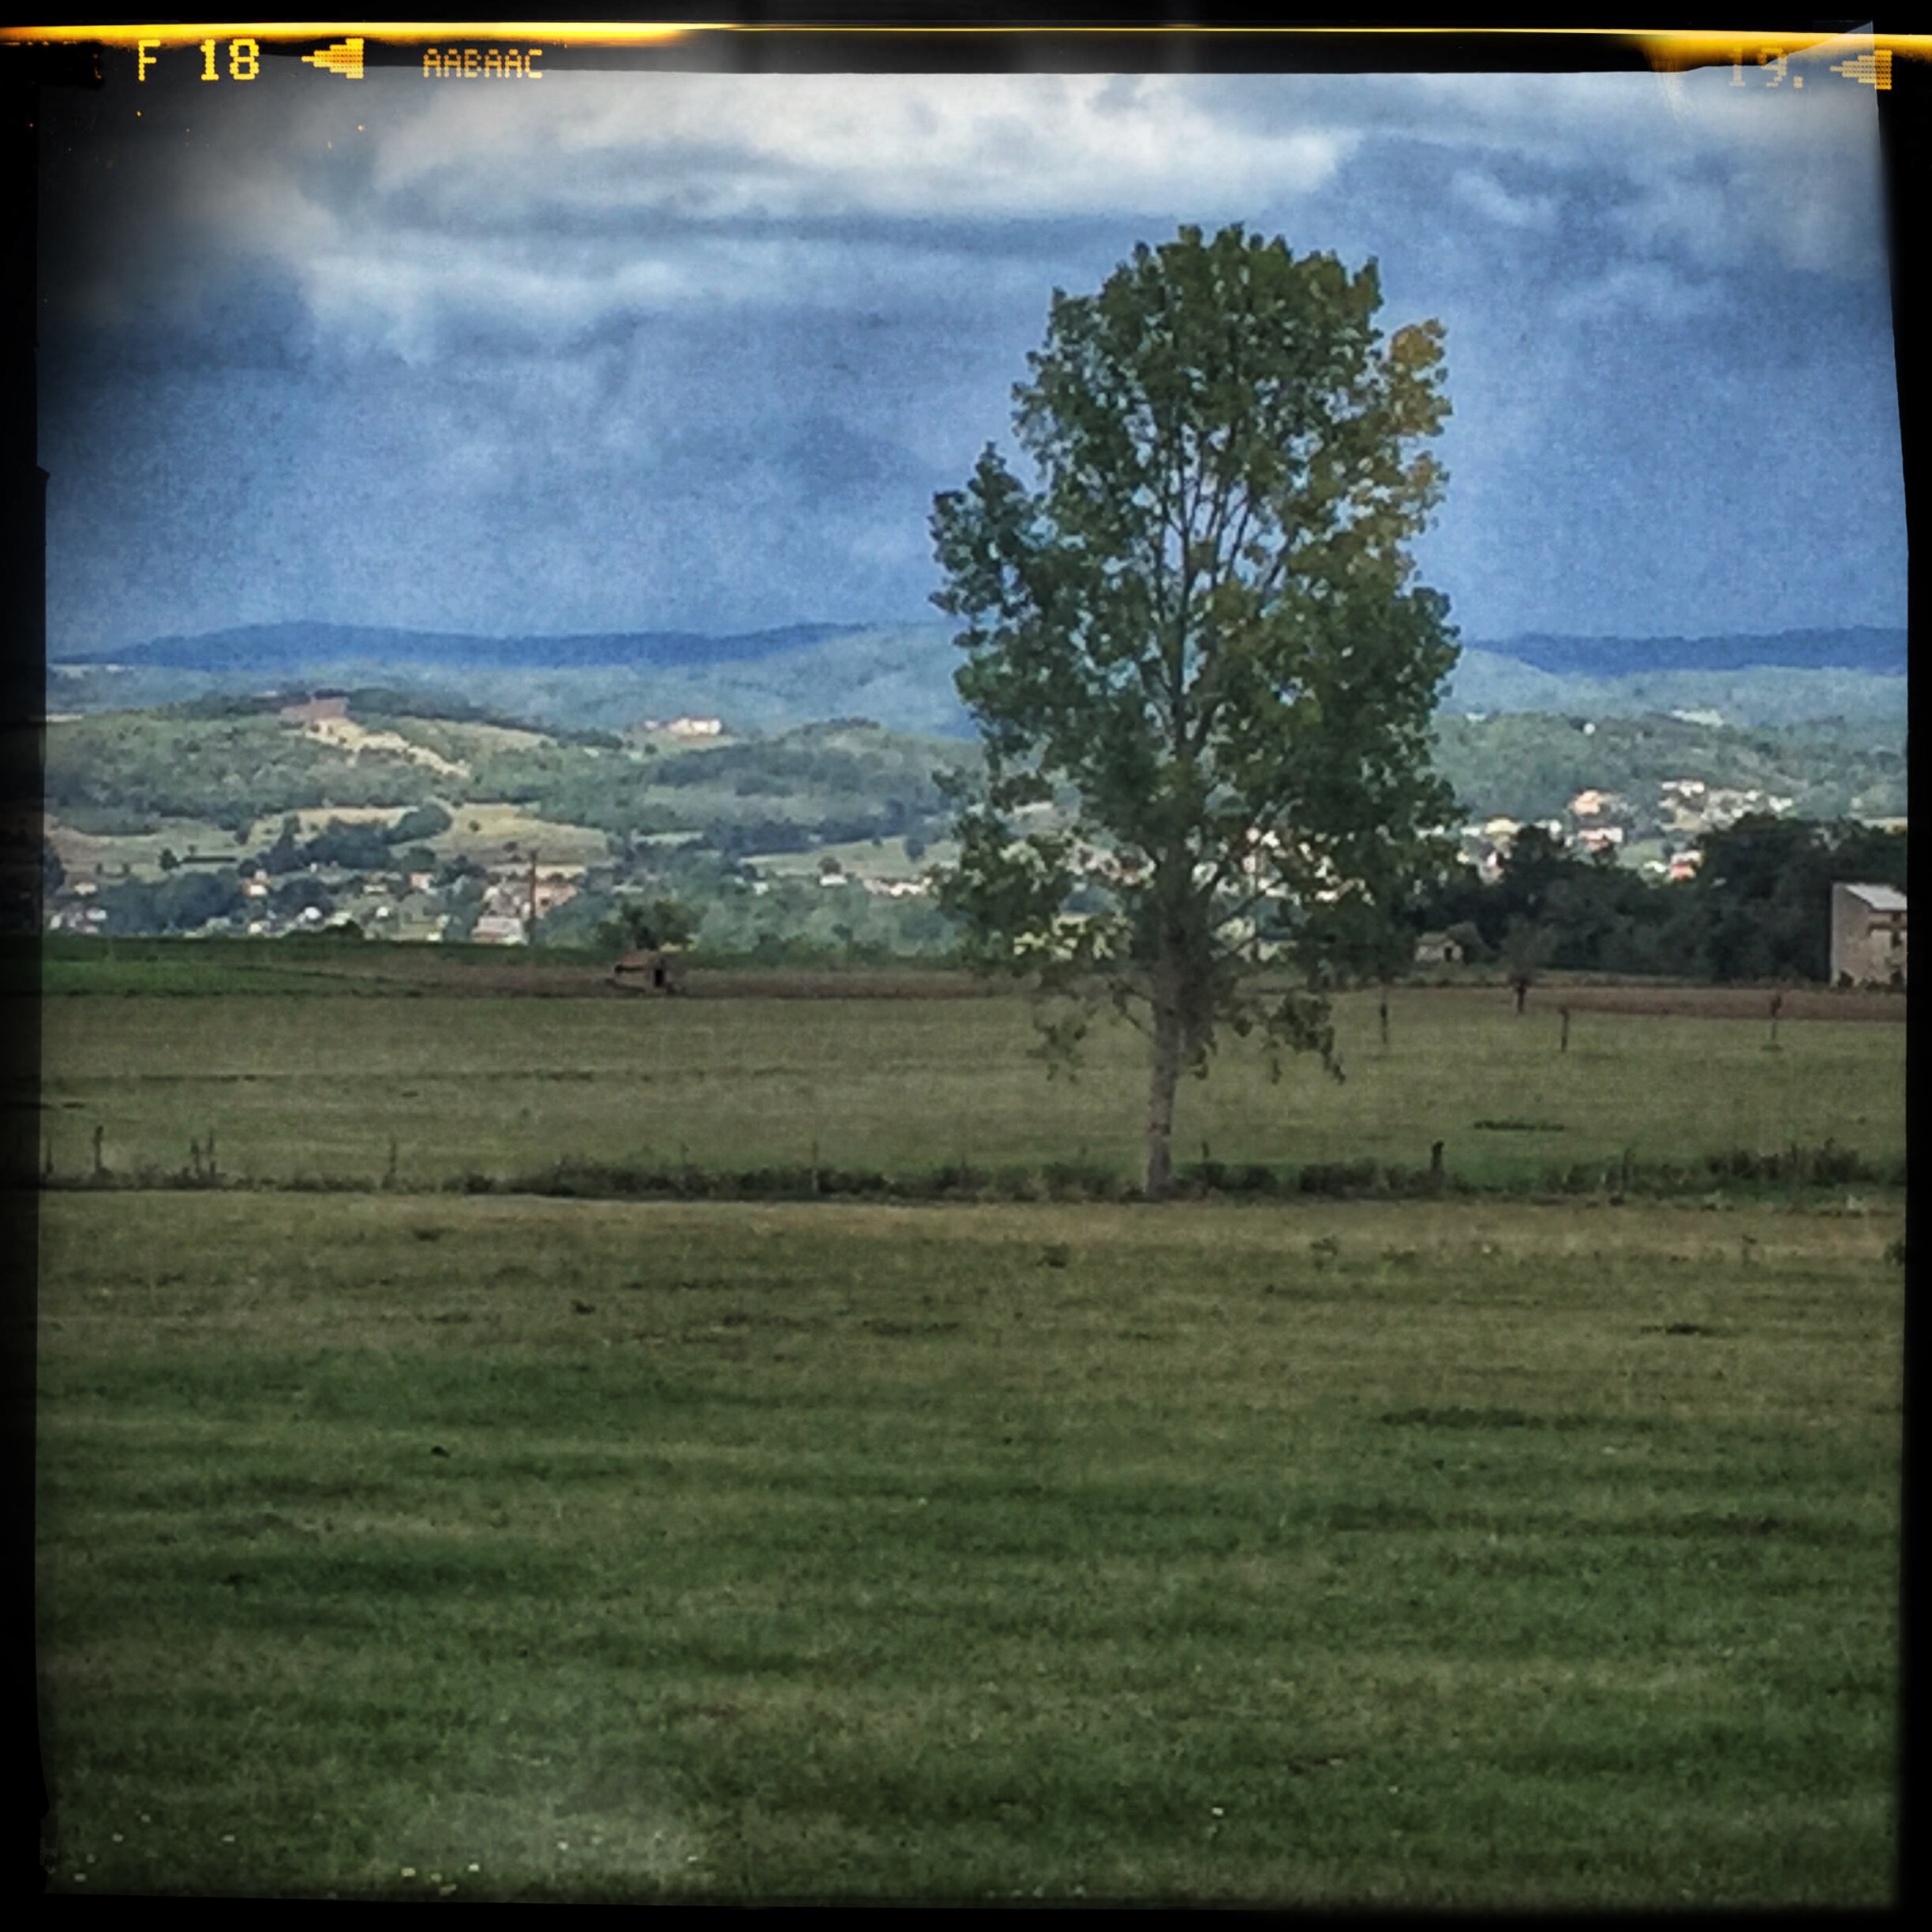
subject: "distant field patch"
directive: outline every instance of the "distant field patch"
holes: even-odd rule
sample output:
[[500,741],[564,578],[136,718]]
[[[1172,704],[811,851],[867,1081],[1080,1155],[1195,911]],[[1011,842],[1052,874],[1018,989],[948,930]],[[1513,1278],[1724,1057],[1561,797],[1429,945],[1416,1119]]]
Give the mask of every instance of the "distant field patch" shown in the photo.
[[348,754],[353,759],[369,753],[398,758],[424,766],[440,775],[461,779],[468,777],[468,765],[450,758],[395,730],[369,728],[347,717],[317,718],[303,726],[305,734]]
[[440,858],[460,856],[496,863],[507,856],[538,855],[545,863],[584,866],[604,862],[609,856],[609,844],[605,833],[586,826],[542,818],[513,803],[470,801],[451,806],[453,823],[447,831],[426,841]]
[[[260,848],[249,836],[238,841],[233,831],[202,818],[160,819],[151,829],[133,833],[95,833],[81,831],[50,815],[45,822],[43,834],[71,878],[117,883],[123,875],[149,882],[167,876],[160,862],[163,852],[171,852],[178,859],[192,854],[234,865]],[[276,826],[270,826],[266,837],[272,837]]]

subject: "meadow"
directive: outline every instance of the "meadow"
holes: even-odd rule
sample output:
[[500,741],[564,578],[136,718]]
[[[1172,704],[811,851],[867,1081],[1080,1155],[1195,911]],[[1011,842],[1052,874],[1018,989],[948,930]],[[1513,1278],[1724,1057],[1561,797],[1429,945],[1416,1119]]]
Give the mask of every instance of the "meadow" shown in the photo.
[[[61,991],[56,980],[42,1004],[41,1163],[69,1183],[89,1178],[99,1159],[110,1174],[183,1172],[213,1134],[217,1172],[235,1183],[445,1187],[470,1176],[504,1184],[577,1163],[620,1169],[832,1169],[905,1176],[953,1167],[1035,1170],[1059,1162],[1130,1182],[1140,1170],[1146,1044],[1124,1021],[1102,1022],[1074,1078],[1047,1076],[1024,998],[465,998],[436,985],[327,979],[328,959],[290,957],[274,967],[219,967],[242,987],[251,972],[277,996],[224,998]],[[1395,989],[1385,1045],[1372,993],[1344,994],[1336,1009],[1342,1082],[1304,1058],[1273,1084],[1252,1045],[1230,1039],[1204,1081],[1184,1080],[1177,1114],[1177,1159],[1282,1166],[1365,1160],[1421,1171],[1440,1140],[1447,1174],[1470,1185],[1531,1185],[1556,1170],[1591,1173],[1833,1144],[1883,1173],[1904,1156],[1904,1027],[1848,1020],[1785,1021],[1773,1049],[1763,1020],[1576,1009],[1564,1050],[1556,991],[1538,992],[1520,1017],[1503,987]],[[127,986],[204,969],[173,955],[118,968]],[[502,987],[546,971],[534,960],[499,968]],[[599,982],[589,966],[555,970],[564,984]]]
[[1466,1908],[1883,1904],[1893,1897],[1902,1275],[1887,1257],[1903,1211],[1467,1201],[1163,1208],[630,1204],[396,1196],[110,1192],[43,1196],[38,1477],[39,1661],[53,1887],[65,1893],[450,1898],[1175,1900]]
[[[374,978],[326,952],[139,949],[48,964],[42,1022],[37,1603],[51,1883],[63,1893],[422,1898],[1100,1900],[1462,1908],[1881,1904],[1894,1896],[1904,1226],[1904,1026],[1788,1016],[1779,1032],[1687,996],[1674,1011],[1574,1009],[1564,1051],[1554,989],[1396,988],[1384,1043],[1372,994],[1339,1003],[1342,1084],[1303,1061],[1275,1085],[1237,1042],[1181,1099],[1184,1160],[1422,1167],[1440,1139],[1454,1187],[1440,1198],[1075,1201],[559,1200],[530,1192],[575,1163],[717,1176],[775,1167],[912,1177],[935,1166],[1134,1176],[1144,1073],[1139,1035],[1102,1028],[1076,1080],[1046,1078],[1021,1000],[747,978],[681,1001],[591,996],[592,965],[455,960]],[[1830,1144],[1866,1165],[1855,1185],[1722,1178],[1629,1189],[1631,1168]]]

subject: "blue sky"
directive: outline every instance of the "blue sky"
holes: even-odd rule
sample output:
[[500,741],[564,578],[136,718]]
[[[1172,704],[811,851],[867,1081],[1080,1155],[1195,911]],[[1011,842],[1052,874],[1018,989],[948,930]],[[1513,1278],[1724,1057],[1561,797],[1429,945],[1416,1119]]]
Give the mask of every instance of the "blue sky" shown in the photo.
[[50,653],[296,618],[494,633],[676,628],[723,633],[803,621],[934,621],[928,511],[991,439],[1010,451],[1011,388],[1042,336],[1051,290],[1094,288],[1137,242],[1232,222],[1382,268],[1386,328],[1432,316],[1447,326],[1449,492],[1417,559],[1470,642],[1520,634],[1696,635],[1905,621],[1905,530],[1874,95],[1824,70],[1802,92],[1705,73],[1533,76],[548,74],[541,84],[442,84],[376,68],[358,83],[271,61],[255,84],[198,84],[199,55],[176,54],[139,86],[121,56],[99,94],[51,95],[43,165],[41,460],[47,471]]

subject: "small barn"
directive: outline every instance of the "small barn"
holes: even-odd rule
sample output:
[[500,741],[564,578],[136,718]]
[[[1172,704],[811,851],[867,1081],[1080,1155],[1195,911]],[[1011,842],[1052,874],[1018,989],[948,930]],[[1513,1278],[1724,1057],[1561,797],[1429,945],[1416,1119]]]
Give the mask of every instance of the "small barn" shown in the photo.
[[615,963],[610,976],[612,983],[624,990],[650,994],[672,994],[682,990],[678,983],[676,957],[662,949],[646,948],[629,952]]
[[1878,985],[1904,988],[1907,983],[1907,894],[1886,885],[1837,882],[1832,889],[1830,970],[1833,985]]
[[1463,949],[1459,941],[1446,931],[1428,931],[1421,934],[1417,942],[1414,958],[1418,965],[1461,964],[1463,959]]

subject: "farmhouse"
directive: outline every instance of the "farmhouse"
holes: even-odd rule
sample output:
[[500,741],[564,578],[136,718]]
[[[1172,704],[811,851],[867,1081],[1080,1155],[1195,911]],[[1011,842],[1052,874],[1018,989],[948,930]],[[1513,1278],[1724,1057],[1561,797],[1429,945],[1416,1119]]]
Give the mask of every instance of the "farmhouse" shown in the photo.
[[1835,985],[1887,985],[1903,989],[1907,984],[1907,895],[1888,886],[1863,883],[1835,883],[1832,897],[1830,972]]

